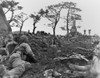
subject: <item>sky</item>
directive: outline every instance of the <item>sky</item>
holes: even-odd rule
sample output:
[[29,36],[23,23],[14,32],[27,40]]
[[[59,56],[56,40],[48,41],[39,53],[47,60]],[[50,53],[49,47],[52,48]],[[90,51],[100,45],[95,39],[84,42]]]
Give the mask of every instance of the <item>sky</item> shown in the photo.
[[[56,4],[62,2],[62,1],[64,2],[68,1],[66,2],[73,2],[77,3],[77,7],[81,9],[82,11],[80,13],[81,17],[82,15],[82,20],[77,22],[77,25],[81,26],[81,28],[77,30],[82,33],[83,33],[84,28],[85,29],[87,30],[87,34],[88,34],[88,30],[91,29],[91,34],[96,34],[100,36],[100,28],[99,30],[100,26],[99,28],[100,24],[100,7],[99,9],[100,5],[100,0],[14,0],[20,2],[20,5],[23,6],[23,10],[21,10],[29,15],[32,13],[37,12],[42,8],[44,8],[49,5],[54,4]],[[52,28],[45,25],[48,21],[46,19],[42,19],[37,25],[37,27],[36,31],[44,31],[52,33]],[[28,19],[24,24],[23,30],[26,31],[30,30],[31,32],[32,30],[32,19]],[[62,35],[66,34],[66,31],[62,31],[59,26],[63,25],[60,23],[62,22],[60,22],[57,27],[56,32],[56,34],[60,34]],[[19,29],[15,27],[11,28],[13,29],[13,31],[19,30]]]

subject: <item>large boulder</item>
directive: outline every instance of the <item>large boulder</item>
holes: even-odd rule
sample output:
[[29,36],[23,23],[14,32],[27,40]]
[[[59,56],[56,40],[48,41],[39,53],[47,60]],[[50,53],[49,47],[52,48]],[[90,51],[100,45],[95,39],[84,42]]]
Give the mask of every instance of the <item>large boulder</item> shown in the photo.
[[1,34],[5,35],[9,33],[10,31],[11,33],[11,28],[7,21],[3,10],[1,4],[0,7],[0,36]]
[[[0,5],[0,45],[2,41],[1,40],[2,40],[3,36],[5,36],[10,33],[12,31],[10,25],[8,23],[6,19],[3,9],[2,9],[2,6]],[[1,46],[1,45],[0,46]]]

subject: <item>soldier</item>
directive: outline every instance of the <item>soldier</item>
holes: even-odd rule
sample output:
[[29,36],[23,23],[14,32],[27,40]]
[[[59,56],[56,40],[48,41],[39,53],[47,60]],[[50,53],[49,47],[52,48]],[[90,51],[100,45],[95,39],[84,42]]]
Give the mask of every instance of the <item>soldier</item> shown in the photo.
[[28,39],[26,35],[22,35],[20,38],[19,47],[18,45],[17,49],[20,49],[23,53],[24,56],[26,56],[26,60],[30,62],[36,63],[37,61],[35,58],[35,57],[34,53],[33,53],[31,48],[29,44],[28,43]]
[[23,60],[22,59],[21,54],[22,56],[22,52],[20,51],[16,51],[16,53],[14,53],[10,56],[9,61],[9,70],[7,70],[3,77],[4,78],[19,78],[23,73],[25,71],[30,68],[31,68],[31,64],[30,63]]
[[35,56],[31,49],[31,48],[28,43],[28,37],[26,35],[22,35],[19,40],[21,42],[18,43],[13,40],[13,37],[10,38],[10,42],[7,43],[6,48],[10,55],[11,54],[14,52],[14,51],[19,49],[23,54],[22,53],[23,56],[22,57],[26,57],[26,59],[24,58],[24,60],[34,63],[37,62],[35,58]]
[[[22,75],[24,71],[25,71],[31,67],[31,63],[27,62],[26,61],[26,57],[31,57],[31,60],[34,61],[35,59],[34,60],[34,55],[30,47],[26,42],[28,41],[28,38],[25,36],[21,36],[20,40],[21,42],[19,45],[15,42],[12,40],[10,43],[9,41],[7,45],[6,46],[6,47],[9,52],[9,62],[8,60],[9,64],[8,63],[9,67],[8,65],[9,70],[7,70],[6,75],[5,73],[4,78],[8,78],[8,77],[12,78],[16,78],[14,77],[18,78]],[[14,50],[13,49],[11,53],[10,51],[12,50],[10,50],[13,44],[17,44],[17,45]],[[24,37],[24,41],[23,39]]]

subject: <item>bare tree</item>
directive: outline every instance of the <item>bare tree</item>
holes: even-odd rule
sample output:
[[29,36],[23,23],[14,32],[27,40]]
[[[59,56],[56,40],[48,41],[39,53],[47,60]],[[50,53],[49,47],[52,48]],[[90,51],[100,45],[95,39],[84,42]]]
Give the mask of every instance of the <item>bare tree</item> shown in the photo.
[[28,18],[27,14],[22,12],[19,14],[14,16],[12,24],[12,26],[20,27],[20,29],[19,36],[20,36],[24,23]]
[[51,21],[51,23],[47,25],[52,26],[53,30],[53,35],[55,36],[56,33],[55,32],[57,25],[60,19],[60,13],[63,7],[61,6],[59,5],[61,4],[57,4],[55,5],[51,5],[47,7],[46,11],[42,11],[42,13],[44,13],[46,18],[50,21]]
[[41,14],[37,13],[35,16],[35,14],[31,14],[30,16],[33,20],[33,33],[32,31],[33,35],[35,33],[36,25],[40,20],[41,18]]
[[64,30],[67,30],[67,34],[69,34],[69,25],[72,25],[73,22],[72,21],[76,22],[76,20],[81,20],[81,16],[78,14],[76,14],[76,12],[80,12],[81,10],[81,9],[76,7],[76,3],[70,2],[63,2],[62,4],[64,9],[67,9],[68,13],[67,11],[67,16],[64,18],[66,22],[66,26],[64,27],[60,27]]

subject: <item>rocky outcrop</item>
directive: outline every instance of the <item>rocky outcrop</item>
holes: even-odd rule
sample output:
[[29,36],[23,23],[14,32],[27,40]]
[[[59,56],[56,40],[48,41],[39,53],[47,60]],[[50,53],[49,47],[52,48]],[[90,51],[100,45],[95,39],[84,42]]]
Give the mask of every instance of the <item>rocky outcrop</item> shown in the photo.
[[12,31],[10,26],[7,21],[3,10],[1,4],[0,7],[0,48],[2,46],[3,42],[3,40],[4,36],[5,36],[11,32]]
[[0,37],[2,35],[6,35],[12,31],[10,26],[7,21],[5,15],[1,6],[0,4]]

